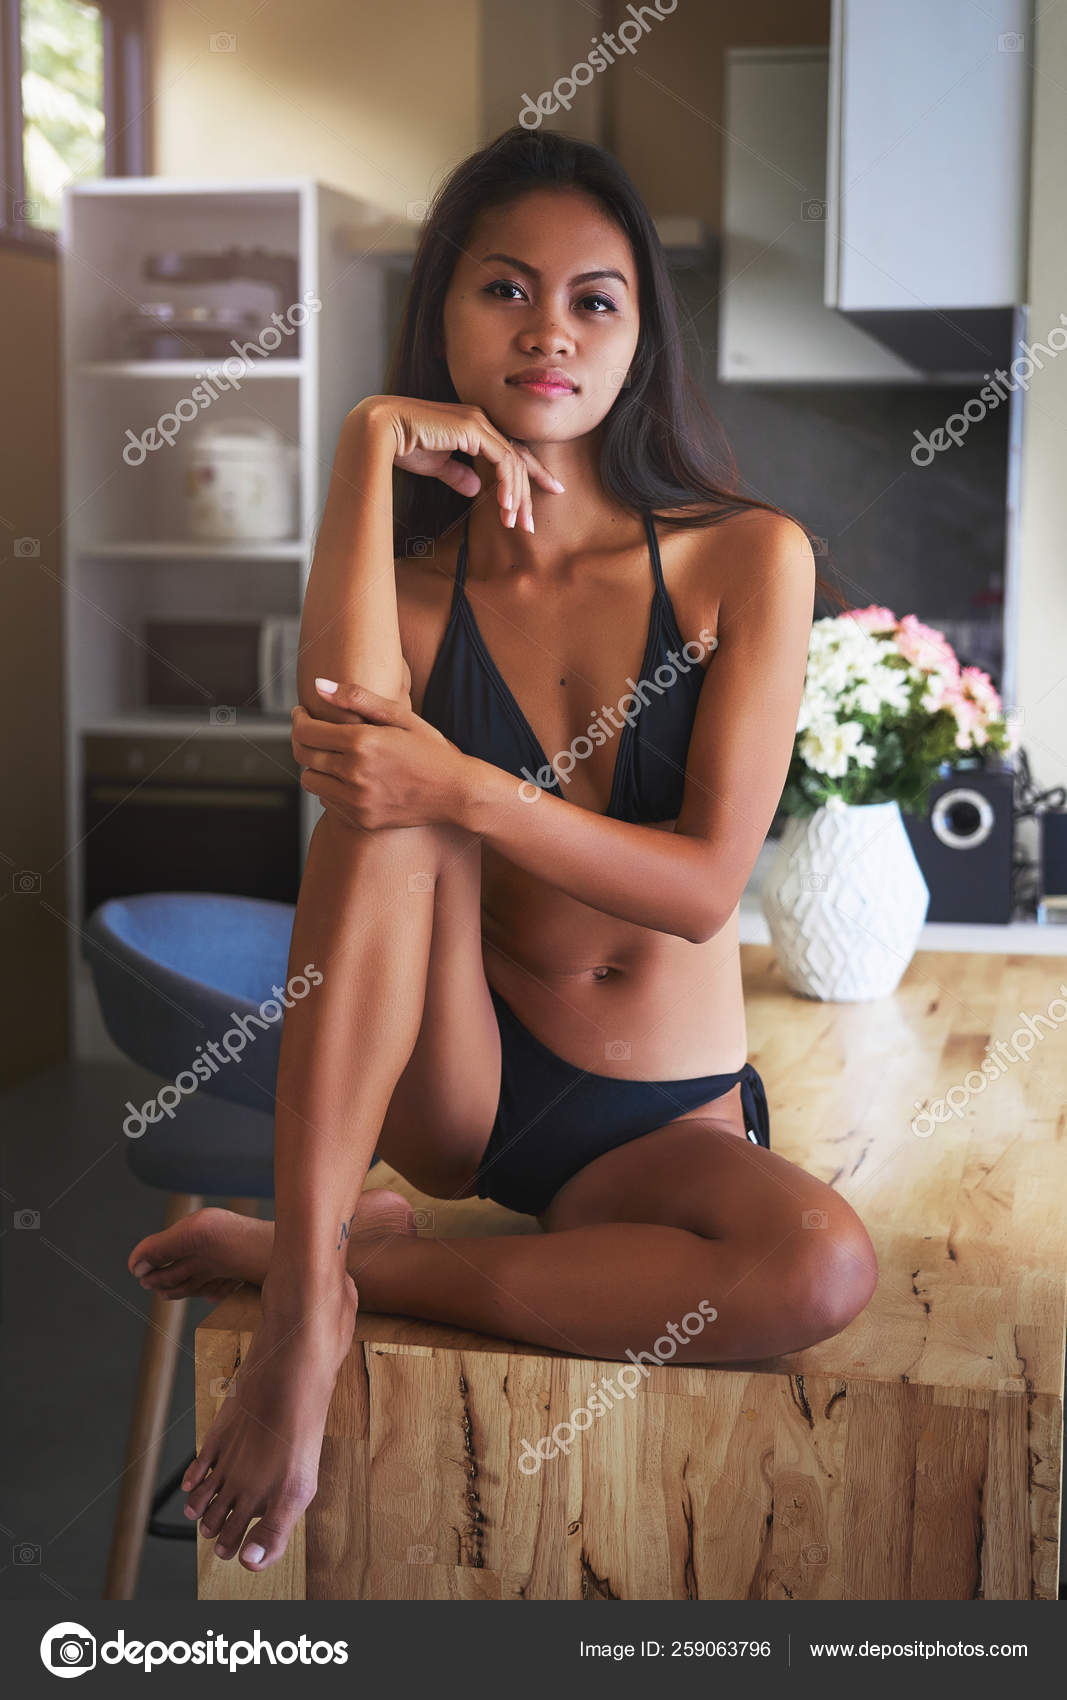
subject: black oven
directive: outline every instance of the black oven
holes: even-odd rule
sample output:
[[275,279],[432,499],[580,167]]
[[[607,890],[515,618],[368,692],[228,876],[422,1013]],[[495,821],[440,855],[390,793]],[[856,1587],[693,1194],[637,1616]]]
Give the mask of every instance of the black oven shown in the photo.
[[214,734],[165,734],[151,736],[94,734],[85,737],[84,791],[85,915],[106,899],[154,891],[195,891],[229,893],[295,902],[300,878],[300,772],[287,738],[251,741]]

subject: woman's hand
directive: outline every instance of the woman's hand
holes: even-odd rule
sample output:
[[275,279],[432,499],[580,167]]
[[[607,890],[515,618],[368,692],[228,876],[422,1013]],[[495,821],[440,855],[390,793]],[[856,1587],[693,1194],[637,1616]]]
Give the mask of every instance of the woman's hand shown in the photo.
[[394,465],[417,475],[437,478],[464,496],[474,496],[481,488],[481,481],[474,469],[453,457],[456,450],[488,459],[494,467],[502,524],[513,528],[519,516],[526,530],[534,531],[530,480],[552,493],[561,493],[564,487],[521,442],[514,442],[501,433],[478,406],[385,395],[368,397],[352,411],[368,415],[381,430],[392,431],[396,446]]
[[318,796],[326,810],[350,826],[371,830],[457,821],[466,757],[442,733],[411,710],[410,696],[395,702],[354,684],[340,684],[334,692],[323,692],[317,682],[323,702],[352,715],[340,724],[316,718],[299,705],[292,710],[293,727],[291,745],[295,759],[307,770],[300,775],[302,788]]

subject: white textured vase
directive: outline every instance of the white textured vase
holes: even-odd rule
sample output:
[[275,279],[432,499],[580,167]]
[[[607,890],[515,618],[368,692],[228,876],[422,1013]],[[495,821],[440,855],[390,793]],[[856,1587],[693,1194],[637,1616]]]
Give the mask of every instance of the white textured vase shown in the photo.
[[929,905],[929,890],[913,850],[897,801],[875,804],[820,808],[809,818],[789,817],[761,892],[761,905],[786,983],[797,994],[828,1001],[857,1001],[890,995],[897,986],[915,950]]

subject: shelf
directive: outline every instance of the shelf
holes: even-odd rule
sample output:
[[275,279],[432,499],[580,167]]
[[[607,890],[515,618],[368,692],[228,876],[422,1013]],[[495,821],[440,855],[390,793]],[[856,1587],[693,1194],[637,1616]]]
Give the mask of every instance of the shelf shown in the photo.
[[[202,360],[191,359],[145,360],[130,359],[80,362],[74,369],[77,376],[130,379],[151,378],[155,379],[200,378],[220,372],[228,361],[235,358],[242,359],[236,352],[220,357],[206,357]],[[301,359],[274,359],[269,356],[245,363],[246,369],[240,379],[297,378],[309,370],[307,363]]]
[[237,720],[215,725],[207,719],[208,709],[198,712],[142,710],[84,721],[79,728],[81,736],[98,735],[147,736],[176,734],[216,737],[246,737],[255,735],[284,738],[288,743],[292,732],[292,723],[289,715],[259,714],[237,708]]
[[[209,706],[221,692],[197,691],[192,709],[147,707],[145,623],[151,619],[249,621],[299,615],[339,434],[354,405],[379,389],[388,347],[391,268],[345,253],[338,233],[360,223],[388,224],[385,212],[309,176],[199,180],[151,176],[71,183],[63,193],[61,288],[64,534],[67,887],[73,1052],[92,1057],[105,1042],[97,1008],[77,961],[87,890],[86,765],[95,745],[123,744],[118,765],[144,773],[165,757],[224,787],[230,771],[286,770],[291,783],[284,833],[297,835],[302,859],[322,807],[292,771],[290,714],[254,712],[277,697],[235,691],[233,717],[212,725]],[[175,398],[203,399],[197,384],[215,390],[206,417],[231,427],[253,418],[272,426],[286,444],[297,503],[286,521],[296,533],[268,539],[195,537],[190,520],[187,447],[206,414]],[[268,279],[241,276],[242,261],[204,285],[173,281],[174,297],[255,314],[251,330],[209,344],[216,352],[196,357],[197,346],[125,340],[115,303],[171,298],[172,284],[148,277],[159,255],[227,255],[234,249],[291,259],[294,301],[318,304],[293,337],[268,350],[258,338],[284,303]],[[150,878],[158,822],[132,809],[120,824]],[[189,858],[210,872],[212,851],[202,842],[188,845]],[[155,440],[168,410],[177,410],[181,428]],[[278,840],[256,844],[252,859],[277,853]],[[132,358],[134,354],[170,347],[173,358]]]
[[292,560],[303,561],[311,546],[310,540],[288,539],[274,541],[242,542],[221,540],[214,542],[191,539],[179,540],[120,541],[78,546],[76,553],[81,557],[94,560],[118,559],[205,560]]

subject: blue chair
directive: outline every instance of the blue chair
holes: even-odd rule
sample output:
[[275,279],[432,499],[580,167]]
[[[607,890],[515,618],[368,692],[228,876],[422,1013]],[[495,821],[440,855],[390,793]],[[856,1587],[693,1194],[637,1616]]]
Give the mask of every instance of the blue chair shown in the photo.
[[[165,892],[112,899],[99,905],[87,919],[82,950],[89,963],[104,1025],[119,1050],[170,1085],[173,1113],[152,1121],[131,1112],[126,1123],[128,1164],[141,1181],[167,1192],[166,1226],[201,1208],[206,1198],[224,1196],[230,1209],[258,1215],[259,1200],[273,1198],[273,1116],[283,1011],[271,988],[286,989],[294,905],[233,895]],[[170,1301],[153,1294],[113,1533],[104,1599],[133,1599],[147,1532],[196,1540],[195,1524],[163,1524],[156,1515],[180,1482],[185,1466],[153,1493],[188,1300]],[[219,1097],[234,1107],[221,1115],[211,1101]]]

